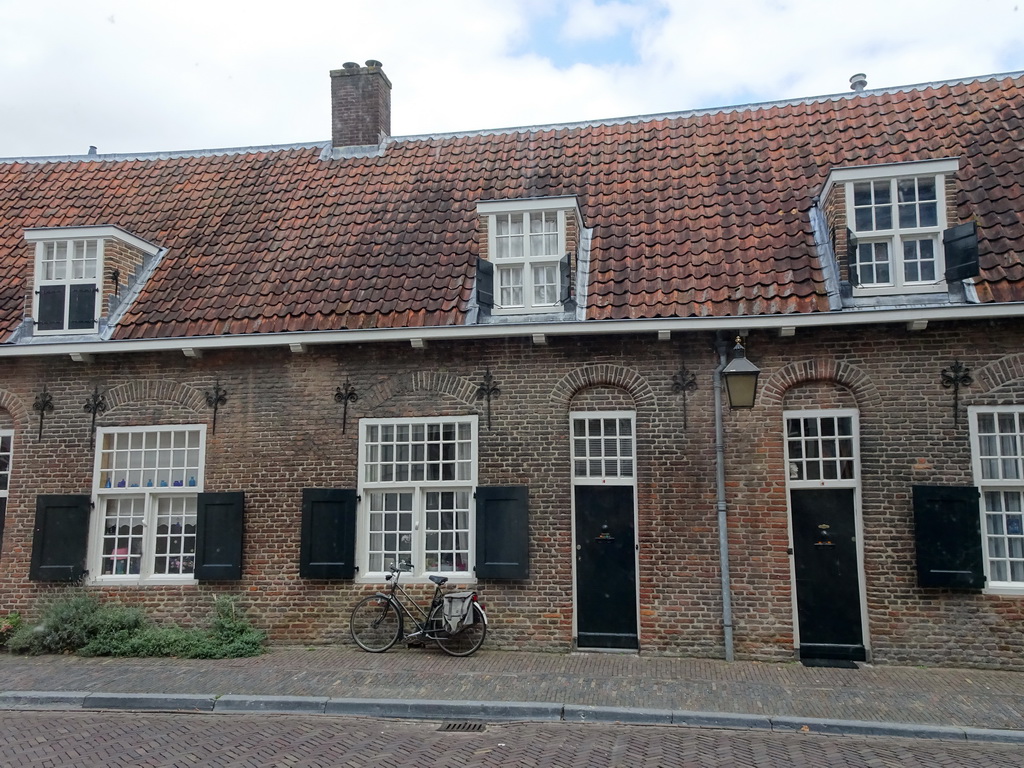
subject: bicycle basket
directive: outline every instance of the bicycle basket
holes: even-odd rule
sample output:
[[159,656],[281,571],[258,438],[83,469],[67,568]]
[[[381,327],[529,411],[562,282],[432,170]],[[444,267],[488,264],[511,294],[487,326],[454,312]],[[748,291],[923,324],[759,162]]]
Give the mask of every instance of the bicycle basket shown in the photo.
[[454,633],[473,623],[475,618],[473,608],[474,599],[476,596],[476,592],[453,592],[445,595],[443,605],[443,616],[446,630],[450,633]]

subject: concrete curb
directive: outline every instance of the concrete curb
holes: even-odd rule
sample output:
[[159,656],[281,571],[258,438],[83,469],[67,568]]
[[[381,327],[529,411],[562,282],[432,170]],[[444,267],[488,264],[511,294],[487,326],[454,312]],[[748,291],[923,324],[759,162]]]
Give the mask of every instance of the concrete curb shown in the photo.
[[1024,743],[1024,731],[781,716],[777,717],[732,713],[680,711],[534,702],[370,699],[297,696],[207,695],[20,691],[2,691],[0,695],[0,710],[75,710],[151,711],[226,714],[308,714],[430,720],[480,720],[494,722],[553,721],[583,723],[613,723],[655,725],[672,725],[691,728],[760,730],[784,733],[804,733],[987,742]]
[[90,695],[89,692],[6,691],[5,691],[0,693],[0,709],[28,709],[32,710],[41,709],[64,709],[83,708],[85,698]]
[[246,695],[224,695],[216,699],[213,709],[214,713],[276,713],[299,714],[323,714],[330,697],[280,696]]
[[106,693],[91,693],[85,697],[82,708],[87,709],[153,711],[176,712],[213,712],[215,697],[177,694],[129,693],[118,694]]

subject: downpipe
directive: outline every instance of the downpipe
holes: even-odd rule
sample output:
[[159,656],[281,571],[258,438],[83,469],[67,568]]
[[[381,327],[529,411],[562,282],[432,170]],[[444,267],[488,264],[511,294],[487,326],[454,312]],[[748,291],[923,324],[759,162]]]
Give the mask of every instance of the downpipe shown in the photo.
[[725,654],[726,661],[734,661],[733,622],[731,600],[731,581],[729,564],[725,464],[725,446],[723,408],[723,382],[722,373],[727,364],[727,340],[720,331],[716,336],[716,348],[719,358],[719,364],[714,371],[713,380],[715,424],[716,481],[717,499],[717,522],[718,528]]

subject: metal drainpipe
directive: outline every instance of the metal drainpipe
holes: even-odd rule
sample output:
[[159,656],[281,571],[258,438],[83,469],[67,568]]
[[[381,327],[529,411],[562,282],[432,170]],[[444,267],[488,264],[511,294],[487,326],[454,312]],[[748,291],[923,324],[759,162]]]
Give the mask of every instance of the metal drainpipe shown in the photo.
[[719,539],[725,655],[727,661],[734,661],[733,625],[731,599],[731,585],[729,563],[727,517],[727,504],[725,474],[725,449],[723,414],[723,384],[722,373],[727,363],[727,341],[720,333],[716,339],[716,347],[719,357],[719,366],[715,369],[713,378],[715,423],[716,476],[717,496],[717,518]]

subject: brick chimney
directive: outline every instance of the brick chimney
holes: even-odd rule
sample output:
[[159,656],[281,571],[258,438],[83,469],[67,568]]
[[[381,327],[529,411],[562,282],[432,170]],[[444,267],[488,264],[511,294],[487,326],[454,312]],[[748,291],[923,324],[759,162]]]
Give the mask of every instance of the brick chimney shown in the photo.
[[332,147],[377,145],[383,137],[390,136],[391,101],[391,83],[382,70],[381,61],[368,60],[364,68],[353,62],[344,63],[342,69],[331,71],[332,114]]

